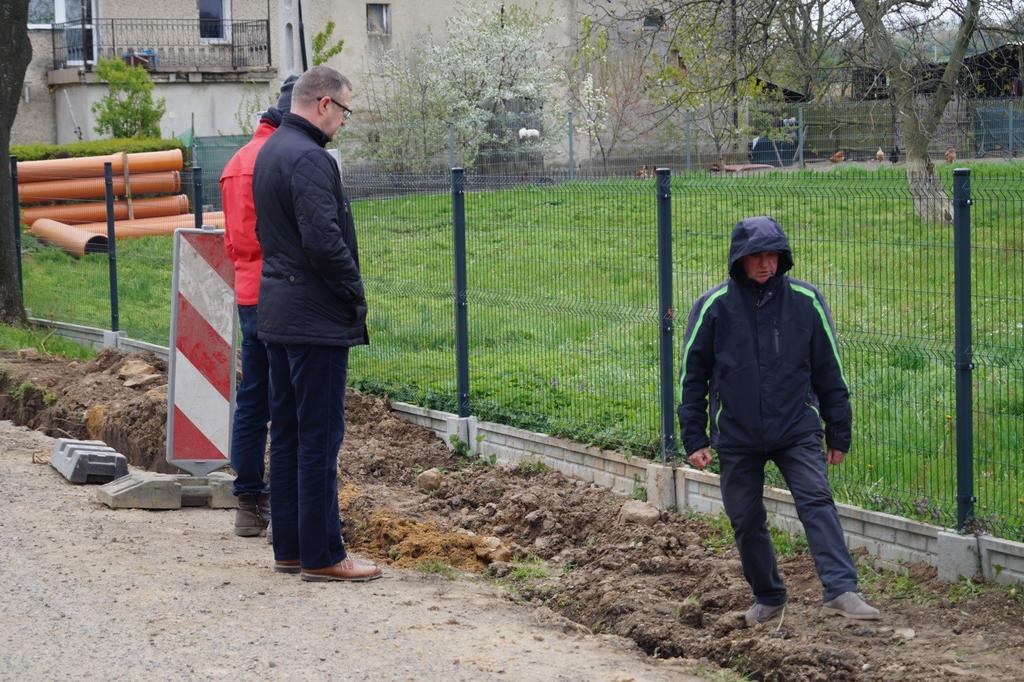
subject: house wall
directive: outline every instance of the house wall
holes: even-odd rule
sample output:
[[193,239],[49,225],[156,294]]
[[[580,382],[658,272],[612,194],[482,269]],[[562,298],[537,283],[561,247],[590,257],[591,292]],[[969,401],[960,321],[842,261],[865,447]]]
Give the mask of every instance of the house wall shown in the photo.
[[47,81],[47,73],[52,63],[52,44],[50,30],[32,30],[28,31],[32,50],[32,58],[25,74],[25,85],[11,132],[11,144],[51,143],[56,139],[55,100],[49,89]]
[[[243,95],[252,93],[254,87],[270,96],[271,83],[248,84],[237,82],[193,82],[183,81],[155,83],[154,98],[165,98],[167,107],[161,123],[161,137],[169,138],[182,133],[195,123],[195,134],[204,136],[237,134],[242,131],[234,119]],[[107,87],[101,83],[74,83],[57,87],[60,105],[56,109],[56,143],[63,144],[76,141],[72,117],[82,126],[83,138],[87,140],[101,138],[95,132],[96,117],[91,110],[91,105],[107,94]]]
[[[235,118],[244,98],[262,103],[275,100],[282,77],[279,73],[282,43],[278,32],[281,6],[293,0],[230,0],[230,16],[232,20],[267,19],[269,7],[271,62],[270,71],[174,74],[153,73],[154,96],[167,99],[167,112],[161,124],[163,136],[178,135],[190,126],[194,114],[198,135],[235,134],[241,132]],[[34,54],[26,73],[26,87],[12,129],[12,144],[47,143],[67,143],[79,140],[76,128],[80,129],[82,140],[97,139],[91,105],[107,93],[106,87],[97,81],[95,74],[73,69],[53,71],[53,44],[50,29],[32,29],[28,31]],[[96,16],[100,18],[131,19],[161,18],[170,19],[198,19],[196,0],[166,0],[160,3],[144,2],[137,0],[96,0]]]

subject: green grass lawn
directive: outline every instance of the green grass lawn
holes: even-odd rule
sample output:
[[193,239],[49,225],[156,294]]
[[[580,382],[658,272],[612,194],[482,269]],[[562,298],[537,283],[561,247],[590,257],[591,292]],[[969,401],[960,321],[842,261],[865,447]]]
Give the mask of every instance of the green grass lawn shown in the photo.
[[[688,307],[701,292],[725,277],[729,232],[736,219],[770,213],[789,233],[797,265],[791,274],[821,287],[836,317],[854,402],[855,436],[852,458],[832,473],[838,499],[951,525],[955,518],[955,450],[953,346],[953,236],[951,227],[917,220],[903,174],[847,168],[825,173],[798,172],[737,179],[692,175],[673,178],[674,301],[678,311],[677,348]],[[471,406],[477,416],[650,456],[658,453],[658,313],[655,181],[617,181],[521,186],[499,191],[466,192]],[[371,347],[354,352],[350,372],[352,385],[430,407],[455,409],[451,207],[448,194],[358,201],[354,206],[370,306]],[[1017,166],[978,164],[973,170],[972,240],[975,376],[975,468],[979,518],[992,531],[1021,540],[1024,499],[1024,196]],[[26,302],[33,315],[109,327],[106,256],[75,259],[28,241],[25,258]],[[119,242],[117,256],[122,328],[135,338],[167,344],[171,237]]]

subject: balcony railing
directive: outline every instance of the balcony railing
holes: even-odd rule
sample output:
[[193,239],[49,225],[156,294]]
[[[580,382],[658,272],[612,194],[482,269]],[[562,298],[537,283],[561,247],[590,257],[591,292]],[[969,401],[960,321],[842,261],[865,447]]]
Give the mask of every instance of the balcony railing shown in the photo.
[[157,71],[186,69],[241,70],[271,66],[269,20],[226,21],[203,19],[101,19],[86,23],[72,23],[56,24],[52,26],[54,70],[76,65],[90,67],[100,60],[113,57]]

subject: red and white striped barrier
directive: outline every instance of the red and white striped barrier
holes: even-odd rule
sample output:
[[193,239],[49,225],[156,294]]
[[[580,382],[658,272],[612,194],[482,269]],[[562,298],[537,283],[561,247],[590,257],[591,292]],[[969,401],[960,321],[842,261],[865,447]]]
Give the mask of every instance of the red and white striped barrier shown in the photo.
[[171,351],[169,355],[167,462],[197,476],[204,476],[229,463],[230,426],[234,407],[236,341],[238,332],[234,298],[234,270],[225,249],[222,230],[178,229],[174,235],[174,265],[172,290]]

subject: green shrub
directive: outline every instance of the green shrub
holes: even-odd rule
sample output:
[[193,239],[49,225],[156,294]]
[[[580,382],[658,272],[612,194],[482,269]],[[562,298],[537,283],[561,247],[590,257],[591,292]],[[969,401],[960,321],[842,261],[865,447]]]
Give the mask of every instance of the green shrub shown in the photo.
[[17,157],[19,161],[29,161],[107,155],[124,151],[131,153],[181,149],[187,160],[188,147],[178,139],[144,138],[115,138],[110,139],[77,142],[63,145],[43,144],[11,145],[10,154]]
[[114,137],[159,136],[159,124],[166,110],[166,101],[162,98],[155,100],[152,95],[153,85],[146,70],[137,66],[129,66],[119,59],[100,60],[96,71],[100,78],[108,83],[110,93],[92,106],[92,110],[97,116],[95,129],[98,134],[109,134]]

